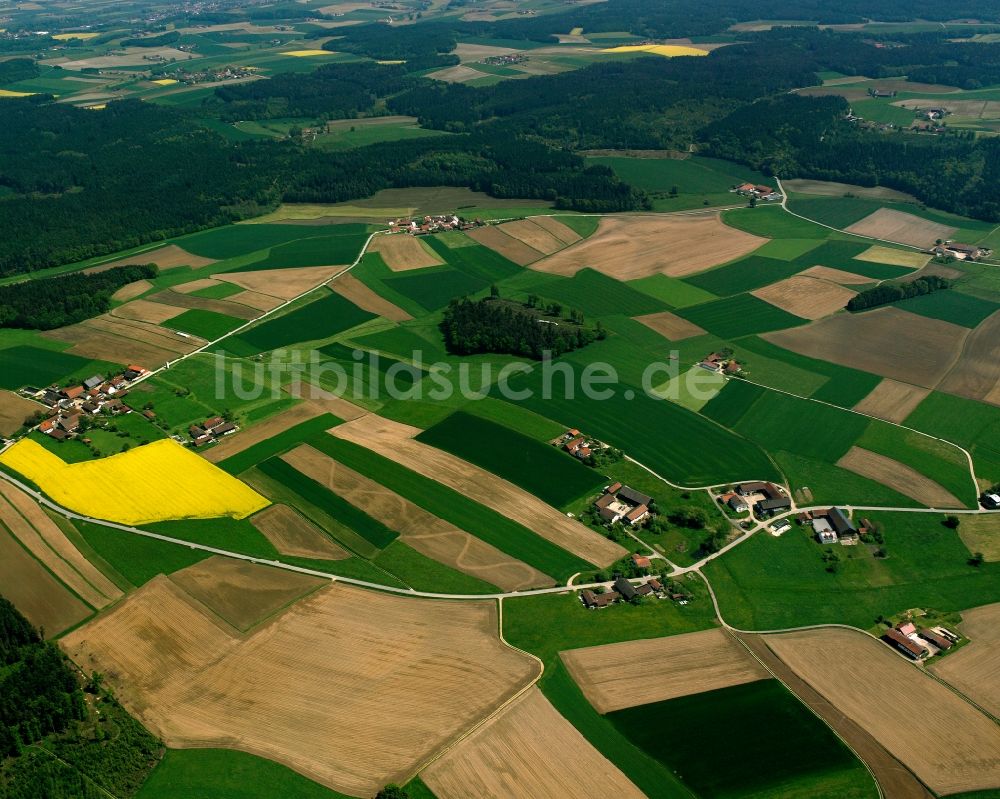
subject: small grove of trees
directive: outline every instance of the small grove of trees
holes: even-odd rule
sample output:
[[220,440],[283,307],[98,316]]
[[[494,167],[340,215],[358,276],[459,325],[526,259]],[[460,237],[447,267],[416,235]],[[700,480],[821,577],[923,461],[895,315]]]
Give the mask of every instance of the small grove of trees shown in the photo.
[[[508,354],[540,360],[547,351],[555,356],[578,349],[607,335],[602,328],[588,328],[575,321],[556,322],[542,319],[528,306],[499,300],[498,293],[491,293],[490,297],[477,300],[453,299],[446,310],[440,326],[448,351],[454,354],[465,355],[484,353]],[[582,314],[573,317],[582,320]]]
[[157,277],[158,269],[154,264],[122,266],[91,274],[80,272],[60,277],[22,282],[0,287],[0,327],[12,327],[45,330],[60,327],[94,317],[109,310],[112,296],[119,288],[135,281]]
[[928,275],[906,283],[887,283],[861,292],[850,299],[846,305],[847,311],[856,312],[884,305],[950,288],[952,284],[949,280],[936,275]]

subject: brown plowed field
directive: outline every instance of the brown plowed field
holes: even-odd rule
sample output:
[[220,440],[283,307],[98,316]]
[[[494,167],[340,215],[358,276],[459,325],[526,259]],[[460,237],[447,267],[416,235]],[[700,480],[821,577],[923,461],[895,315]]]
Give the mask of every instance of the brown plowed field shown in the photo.
[[802,318],[811,319],[820,319],[844,308],[847,302],[858,293],[836,283],[805,276],[797,275],[751,292],[755,296],[777,307]]
[[846,231],[864,236],[891,241],[918,247],[925,248],[933,246],[938,239],[948,239],[955,232],[956,228],[930,221],[917,216],[890,209],[881,208],[865,218],[845,228]]
[[169,575],[170,579],[188,593],[237,629],[245,631],[258,624],[293,602],[323,586],[329,584],[329,580],[221,556],[214,556]]
[[26,419],[32,416],[36,411],[45,410],[40,404],[33,402],[10,391],[0,390],[0,435],[10,435],[20,429]]
[[422,554],[466,574],[485,580],[506,591],[555,585],[555,580],[550,577],[432,514],[367,477],[339,463],[308,445],[302,445],[281,457],[301,473],[317,481],[367,514],[400,533],[401,540]]
[[813,266],[799,273],[803,277],[812,277],[837,283],[844,285],[862,285],[876,282],[873,279],[845,271],[823,266]]
[[54,522],[33,499],[9,483],[0,480],[0,520],[39,561],[90,605],[99,609],[122,596],[122,591],[84,557]]
[[230,747],[275,760],[333,789],[356,796],[370,796],[388,782],[404,782],[420,763],[480,722],[534,679],[538,668],[535,660],[503,646],[497,635],[497,613],[493,603],[437,601],[387,595],[335,583],[308,596],[244,637],[227,631],[166,577],[156,578],[105,615],[62,639],[65,650],[86,671],[101,670],[125,706],[170,747]]
[[198,346],[196,337],[184,338],[165,327],[140,321],[121,319],[108,315],[103,315],[89,320],[81,324],[97,330],[117,335],[131,342],[138,341],[180,354],[188,352]]
[[885,378],[864,398],[854,406],[854,410],[895,423],[901,423],[919,404],[931,392],[927,389]]
[[[176,357],[176,352],[118,335],[94,329],[83,323],[51,331],[46,331],[43,335],[58,341],[68,342],[74,345],[68,350],[71,354],[118,363],[136,363],[147,368],[155,368]],[[192,351],[197,345],[195,339],[189,347]]]
[[745,255],[763,245],[768,240],[725,226],[716,212],[699,215],[604,217],[593,235],[573,246],[533,264],[532,268],[542,272],[570,276],[588,266],[618,280],[629,280],[659,274],[681,277],[699,272]]
[[281,554],[325,560],[339,560],[351,557],[351,554],[339,546],[319,528],[287,506],[283,505],[273,505],[250,518],[254,527],[264,535]]
[[329,284],[330,288],[362,309],[397,322],[407,321],[413,318],[410,314],[379,295],[369,287],[349,273],[342,275]]
[[152,295],[148,298],[155,303],[170,308],[193,309],[205,310],[227,315],[246,320],[252,319],[260,315],[256,309],[226,299],[211,299],[178,292],[169,289]]
[[525,491],[483,469],[443,451],[413,440],[419,430],[372,414],[334,428],[329,432],[338,437],[352,441],[429,478],[437,481],[521,524],[547,540],[598,566],[607,566],[626,554],[623,548],[566,516]]
[[560,656],[576,682],[596,710],[602,714],[622,709],[746,683],[768,678],[768,674],[730,634],[720,629],[702,631],[660,638],[631,641],[560,652]]
[[672,341],[680,341],[692,337],[704,334],[706,331],[693,323],[668,311],[664,311],[633,318],[637,321]]
[[232,295],[229,299],[232,302],[241,304],[260,311],[270,311],[282,304],[283,300],[280,298],[252,291],[245,290],[237,294]]
[[153,284],[147,280],[140,280],[127,284],[119,289],[112,295],[111,299],[115,301],[126,302],[135,298],[153,288]]
[[501,224],[499,229],[508,235],[519,240],[534,250],[547,255],[562,249],[566,246],[566,242],[555,236],[547,229],[537,224],[532,220],[525,219]]
[[8,531],[4,523],[0,519],[0,584],[3,596],[13,603],[35,628],[43,628],[46,638],[52,637],[82,621],[93,611],[75,596],[26,551]]
[[157,249],[140,253],[86,269],[85,273],[91,273],[104,271],[118,266],[155,263],[161,270],[166,270],[186,266],[193,268],[207,266],[216,262],[215,260],[198,256],[188,252],[176,245],[169,245]]
[[538,216],[531,219],[534,224],[545,229],[565,245],[569,245],[581,240],[582,238],[578,233],[554,217],[546,216]]
[[522,266],[535,262],[542,258],[544,254],[519,239],[505,233],[500,226],[489,225],[468,231],[467,235],[477,242],[497,252],[509,260]]
[[736,635],[766,667],[779,680],[838,734],[871,769],[886,799],[932,799],[933,795],[907,768],[894,757],[871,735],[803,680],[769,649],[763,636],[740,634]]
[[886,307],[858,314],[839,314],[802,327],[761,335],[768,341],[801,354],[928,388],[934,388],[948,372],[957,360],[969,331],[955,324],[919,316],[893,307]]
[[407,234],[378,235],[372,239],[369,251],[379,253],[386,264],[392,271],[406,271],[434,266],[442,265],[443,261],[428,247],[423,244],[419,238]]
[[936,482],[926,477],[914,469],[893,459],[853,445],[848,452],[838,460],[836,465],[886,486],[930,508],[960,508],[965,506],[953,494]]
[[960,358],[953,368],[944,378],[938,388],[943,391],[972,399],[984,400],[1000,406],[1000,311],[996,311],[969,334]]
[[247,290],[278,297],[284,300],[291,299],[321,285],[345,269],[340,266],[321,266],[319,267],[305,267],[247,272],[235,272],[218,274],[213,277],[242,287]]
[[988,789],[1000,784],[1000,726],[880,642],[860,632],[836,627],[765,636],[766,643],[789,668],[873,737],[938,795]]
[[223,282],[212,278],[202,278],[173,286],[172,291],[186,294],[208,288],[212,288],[219,285]]
[[[970,642],[960,650],[932,662],[931,669],[935,674],[951,684],[993,715],[1000,717],[1000,603],[980,607],[963,612],[959,631],[969,638]],[[995,532],[1000,533],[1000,527]]]
[[533,688],[423,771],[421,777],[439,799],[563,799],[576,796],[609,796],[641,799],[645,796],[622,772],[587,741],[573,725],[561,716],[537,688]]
[[179,307],[174,307],[160,303],[141,299],[136,299],[112,310],[109,315],[117,318],[148,323],[158,325],[182,313],[183,309]]

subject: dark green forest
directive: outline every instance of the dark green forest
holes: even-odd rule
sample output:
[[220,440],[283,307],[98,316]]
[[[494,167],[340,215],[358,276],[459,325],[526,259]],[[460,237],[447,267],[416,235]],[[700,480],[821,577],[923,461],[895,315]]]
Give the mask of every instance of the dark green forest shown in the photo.
[[951,285],[951,281],[936,275],[927,275],[906,283],[885,283],[861,292],[850,299],[846,306],[848,311],[857,312],[932,293],[938,291],[949,289]]
[[154,265],[127,265],[93,273],[78,272],[59,277],[16,283],[0,287],[0,327],[9,327],[48,330],[75,323],[98,315],[110,309],[112,295],[122,287],[139,280],[156,278],[159,269]]

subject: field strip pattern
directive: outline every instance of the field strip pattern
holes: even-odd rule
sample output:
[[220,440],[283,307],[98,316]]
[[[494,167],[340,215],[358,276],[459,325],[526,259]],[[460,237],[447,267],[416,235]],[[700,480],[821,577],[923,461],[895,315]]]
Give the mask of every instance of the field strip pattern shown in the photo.
[[1000,717],[1000,602],[963,612],[959,630],[971,640],[968,645],[931,665],[931,670],[938,676],[957,688],[996,717]]
[[965,507],[963,503],[944,487],[909,466],[893,459],[857,446],[853,446],[838,460],[836,465],[886,486],[931,508],[960,508]]
[[560,656],[577,683],[595,709],[602,714],[622,709],[769,678],[768,673],[726,632],[719,628],[661,638],[638,640],[560,652]]
[[380,417],[369,415],[331,429],[330,434],[371,450],[415,472],[445,485],[521,524],[541,537],[575,555],[599,566],[606,566],[626,554],[623,548],[587,528],[523,490],[500,478],[448,453],[413,440],[421,430]]

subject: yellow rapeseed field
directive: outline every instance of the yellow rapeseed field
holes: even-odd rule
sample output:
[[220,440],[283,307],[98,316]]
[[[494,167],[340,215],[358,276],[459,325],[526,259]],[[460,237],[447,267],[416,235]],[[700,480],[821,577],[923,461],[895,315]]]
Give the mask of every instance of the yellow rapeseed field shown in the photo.
[[678,45],[626,45],[603,50],[602,52],[609,53],[646,52],[668,57],[683,56],[704,56],[708,55],[708,51],[693,47]]
[[281,53],[283,55],[297,57],[307,57],[329,55],[334,55],[334,53],[330,51],[315,49],[302,49],[304,50],[285,51]]
[[67,33],[64,33],[52,35],[53,39],[61,41],[76,39],[85,40],[95,38],[100,34],[96,32],[71,32]]
[[31,92],[19,92],[17,91],[0,89],[0,97],[4,97],[13,98],[30,96],[36,93]]
[[163,79],[152,80],[151,82],[157,85],[163,86],[167,86],[172,85],[178,83],[177,79],[167,78],[161,78]]
[[34,440],[23,439],[0,456],[0,463],[33,482],[54,501],[82,515],[131,525],[186,518],[210,518],[224,516],[243,518],[267,506],[270,502],[248,486],[172,440],[161,440],[109,457],[87,462],[68,464]]

